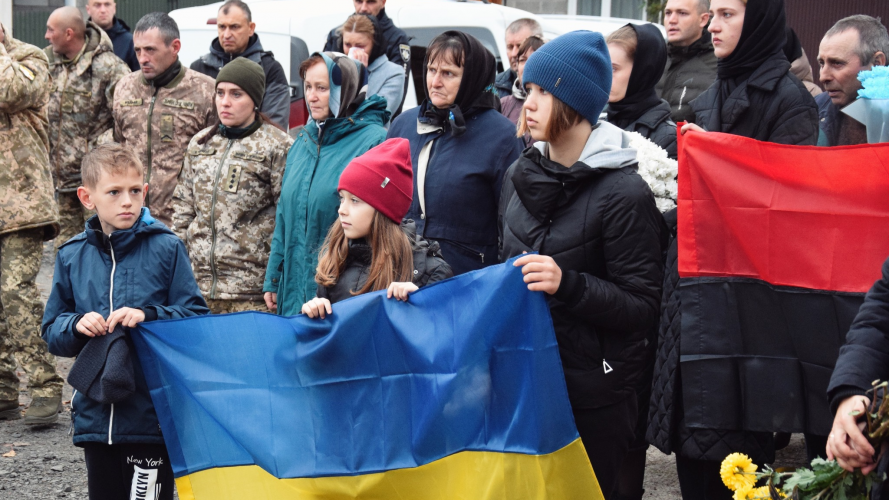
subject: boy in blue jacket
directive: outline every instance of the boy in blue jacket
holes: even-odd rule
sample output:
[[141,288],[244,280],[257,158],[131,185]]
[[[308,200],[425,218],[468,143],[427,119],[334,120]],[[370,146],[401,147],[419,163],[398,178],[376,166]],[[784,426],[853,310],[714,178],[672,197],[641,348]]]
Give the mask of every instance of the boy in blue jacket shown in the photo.
[[[143,182],[143,165],[131,148],[117,144],[104,144],[87,154],[82,161],[82,186],[78,188],[78,197],[85,207],[98,213],[87,221],[86,230],[62,245],[57,253],[52,288],[43,319],[42,335],[54,355],[69,357],[78,356],[88,343],[118,329],[135,327],[140,322],[207,314],[208,310],[193,276],[184,244],[166,227],[152,218],[143,204],[149,185]],[[173,498],[173,475],[153,404],[132,345],[127,338],[136,391],[113,404],[102,404],[77,391],[72,401],[73,443],[84,448],[90,499],[146,498],[159,500]]]

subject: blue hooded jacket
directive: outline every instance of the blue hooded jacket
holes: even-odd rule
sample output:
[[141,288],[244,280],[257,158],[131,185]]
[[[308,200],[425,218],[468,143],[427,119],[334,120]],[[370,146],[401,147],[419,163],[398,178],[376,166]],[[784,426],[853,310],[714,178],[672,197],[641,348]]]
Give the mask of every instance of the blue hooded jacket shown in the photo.
[[[195,281],[184,244],[172,231],[152,218],[147,208],[143,208],[139,219],[130,229],[115,231],[110,236],[103,234],[97,215],[86,222],[86,230],[62,245],[57,254],[51,292],[45,310],[42,327],[42,335],[51,353],[63,357],[76,357],[91,338],[76,332],[75,326],[82,316],[93,311],[107,318],[111,311],[125,306],[144,310],[146,321],[179,318],[207,314],[208,310]],[[100,404],[77,392],[72,400],[72,418],[74,425],[74,443],[97,442],[110,444],[127,443],[163,443],[157,417],[133,345],[129,346],[134,368],[136,387],[135,393],[116,404]]]
[[141,69],[139,62],[134,50],[133,36],[130,31],[129,27],[120,19],[114,16],[112,25],[106,32],[111,40],[114,54],[125,62],[132,71],[137,71]]

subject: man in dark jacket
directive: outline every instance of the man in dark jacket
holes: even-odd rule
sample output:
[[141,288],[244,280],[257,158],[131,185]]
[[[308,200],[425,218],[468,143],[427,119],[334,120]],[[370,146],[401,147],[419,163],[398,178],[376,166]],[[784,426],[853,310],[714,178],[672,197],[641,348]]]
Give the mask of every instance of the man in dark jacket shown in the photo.
[[[528,18],[523,18],[512,22],[506,29],[505,38],[509,66],[502,72],[498,74],[495,80],[495,87],[499,97],[501,98],[512,95],[513,85],[517,77],[517,73],[519,49],[524,41],[531,36],[537,36],[542,37],[542,28],[536,20]],[[504,65],[507,61],[503,61]]]
[[676,122],[685,121],[694,122],[694,114],[689,103],[707,89],[716,78],[717,59],[713,52],[712,35],[706,30],[709,20],[709,0],[668,0],[663,17],[667,30],[668,58],[665,71],[656,88],[659,95],[670,104],[672,119]]
[[129,27],[121,20],[116,17],[116,3],[112,0],[89,0],[86,6],[87,13],[91,16],[89,20],[94,22],[107,33],[112,43],[114,54],[125,62],[131,71],[138,71],[140,66],[134,50],[133,38]]
[[[353,0],[356,13],[374,16],[382,30],[386,54],[389,60],[405,67],[405,95],[408,84],[408,77],[410,70],[410,60],[411,54],[410,39],[404,31],[396,27],[392,19],[387,16],[385,10],[386,0]],[[339,51],[343,44],[338,39],[342,36],[338,31],[341,25],[329,31],[324,51]],[[392,117],[392,121],[401,111],[401,105]]]
[[841,109],[855,101],[862,86],[858,78],[859,72],[870,70],[874,66],[886,66],[889,53],[889,35],[886,28],[878,19],[865,15],[855,15],[840,20],[826,33],[820,44],[818,58],[820,69],[820,79],[826,91],[816,97],[819,113],[819,122],[822,135],[818,145],[833,146],[850,145],[867,143],[866,126],[840,112]]
[[262,65],[266,79],[266,90],[259,110],[285,130],[289,129],[290,103],[290,89],[289,82],[280,63],[276,61],[272,52],[264,51],[258,36],[254,33],[255,27],[249,7],[241,0],[229,0],[220,7],[217,17],[217,27],[219,36],[211,42],[210,52],[193,62],[189,68],[215,79],[224,65],[239,57],[243,57]]
[[[858,421],[865,413],[865,408],[870,404],[872,395],[866,396],[873,380],[889,381],[889,259],[882,266],[882,278],[876,282],[868,293],[847,335],[845,344],[841,349],[828,389],[828,395],[835,418],[827,446],[828,458],[835,458],[844,469],[862,468],[862,472],[868,473],[878,465],[873,462],[875,451],[858,427]],[[883,484],[883,495],[887,493],[887,483]],[[855,410],[861,411],[855,417],[850,413]]]

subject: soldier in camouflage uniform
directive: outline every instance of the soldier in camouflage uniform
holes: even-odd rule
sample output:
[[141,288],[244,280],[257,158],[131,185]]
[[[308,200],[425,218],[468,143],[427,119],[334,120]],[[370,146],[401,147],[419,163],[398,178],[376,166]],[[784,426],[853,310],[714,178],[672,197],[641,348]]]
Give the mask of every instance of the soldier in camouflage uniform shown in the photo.
[[49,146],[46,110],[51,84],[47,58],[41,49],[6,36],[5,28],[0,25],[0,143],[0,420],[20,418],[18,391],[19,381],[15,372],[15,353],[28,376],[32,403],[26,413],[26,424],[48,424],[56,421],[61,402],[62,379],[55,372],[55,363],[39,333],[43,312],[43,303],[35,282],[41,259],[43,242],[55,237],[59,231],[58,213],[54,199],[48,155]]
[[53,82],[48,109],[50,144],[50,157],[59,206],[61,233],[56,239],[56,248],[83,230],[86,221],[92,213],[84,208],[78,199],[76,191],[81,184],[80,167],[83,156],[94,147],[99,136],[113,126],[111,108],[115,83],[131,72],[124,62],[114,54],[112,44],[107,34],[92,22],[85,23],[79,9],[72,7],[62,7],[53,12],[48,19],[46,38],[50,43],[44,50],[49,60]]
[[171,227],[172,217],[172,198],[187,147],[191,138],[215,120],[214,81],[208,77],[185,67],[179,62],[178,53],[181,46],[178,27],[173,19],[165,13],[149,13],[137,23],[134,32],[134,45],[142,69],[126,76],[119,81],[114,92],[113,111],[114,122],[113,137],[116,142],[130,145],[139,155],[145,167],[145,175],[149,188],[145,204],[156,219]]
[[173,231],[185,241],[196,280],[212,312],[216,314],[252,310],[267,310],[263,298],[263,284],[275,222],[277,204],[288,152],[293,139],[256,110],[261,106],[265,88],[265,77],[261,66],[245,58],[239,58],[223,67],[217,77],[216,104],[219,114],[219,122],[202,131],[190,142],[173,202]]

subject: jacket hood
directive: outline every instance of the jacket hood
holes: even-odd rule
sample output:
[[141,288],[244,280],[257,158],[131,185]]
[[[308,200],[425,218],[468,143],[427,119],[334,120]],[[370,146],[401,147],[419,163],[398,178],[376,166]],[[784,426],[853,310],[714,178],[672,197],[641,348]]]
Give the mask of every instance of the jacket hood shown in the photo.
[[106,235],[102,230],[98,215],[93,215],[85,224],[85,231],[65,244],[85,238],[87,242],[107,252],[110,247],[114,249],[115,255],[123,255],[129,252],[137,243],[137,239],[145,235],[166,233],[171,235],[175,234],[163,224],[152,217],[148,208],[142,207],[139,219],[128,229],[114,231],[111,235]]
[[342,118],[331,118],[327,120],[319,127],[318,123],[311,119],[304,129],[317,144],[319,135],[322,135],[322,144],[329,144],[337,142],[357,128],[372,125],[384,126],[389,120],[390,112],[386,109],[387,103],[386,99],[378,95],[372,95],[363,101],[350,116]]
[[[92,21],[88,21],[85,33],[85,39],[84,46],[71,63],[80,65],[83,70],[90,65],[94,57],[100,54],[107,52],[113,53],[113,45],[108,34]],[[65,63],[61,54],[54,52],[50,44],[45,50],[47,56],[51,65]]]
[[[630,136],[621,129],[607,122],[599,122],[594,128],[586,143],[578,161],[591,168],[600,169],[619,169],[630,165],[636,162],[637,151],[629,146]],[[533,145],[545,156],[548,146],[547,142],[538,142]]]
[[109,36],[115,36],[126,32],[130,32],[130,28],[124,21],[120,19],[115,16],[113,19],[112,26],[106,31]]
[[258,35],[252,35],[244,52],[239,54],[227,54],[223,49],[217,36],[211,43],[210,52],[201,58],[206,64],[219,68],[238,57],[245,57],[261,65],[261,58],[264,51]]

